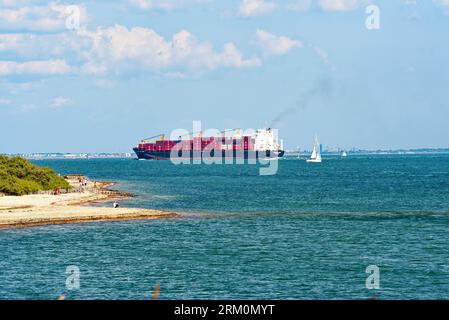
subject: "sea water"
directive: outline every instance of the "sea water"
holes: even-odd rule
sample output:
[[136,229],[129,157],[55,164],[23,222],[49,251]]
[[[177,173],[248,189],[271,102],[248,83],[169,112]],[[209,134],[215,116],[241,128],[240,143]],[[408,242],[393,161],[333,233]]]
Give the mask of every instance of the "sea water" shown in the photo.
[[[449,155],[378,155],[374,156],[325,157],[322,164],[312,164],[293,158],[280,159],[277,175],[261,176],[256,165],[174,165],[166,161],[139,161],[127,159],[38,160],[36,164],[50,167],[62,174],[79,173],[97,179],[117,182],[115,188],[135,194],[134,198],[121,201],[122,206],[150,208],[180,212],[179,218],[135,221],[84,223],[0,230],[0,299],[55,299],[63,293],[67,299],[150,299],[156,282],[161,285],[159,299],[370,299],[449,299]],[[367,266],[379,267],[379,290],[367,285]],[[67,284],[73,266],[79,270],[79,286],[74,287]]]

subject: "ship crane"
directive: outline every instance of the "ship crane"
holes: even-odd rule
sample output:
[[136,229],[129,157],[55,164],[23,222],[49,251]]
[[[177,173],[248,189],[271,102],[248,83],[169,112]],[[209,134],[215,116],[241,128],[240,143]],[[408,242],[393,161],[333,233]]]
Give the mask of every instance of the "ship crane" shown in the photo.
[[161,137],[161,140],[165,140],[165,134],[163,133],[161,134],[147,138],[141,140],[142,143],[147,143],[154,139]]
[[[196,131],[198,132],[193,132],[189,133],[179,136],[180,140],[183,140],[180,138],[185,137],[186,137],[189,136],[187,137],[193,136],[197,134],[201,136],[199,137],[202,137],[203,131]],[[227,129],[229,130],[224,130],[219,132],[219,133],[223,133],[239,130],[241,129]]]

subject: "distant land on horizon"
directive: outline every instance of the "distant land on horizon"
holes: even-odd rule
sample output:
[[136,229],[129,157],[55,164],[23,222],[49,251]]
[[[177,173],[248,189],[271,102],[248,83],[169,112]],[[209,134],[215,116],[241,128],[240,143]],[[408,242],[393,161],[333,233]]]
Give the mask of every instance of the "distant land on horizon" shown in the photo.
[[[47,153],[18,153],[14,154],[0,153],[0,155],[19,156],[28,159],[83,159],[92,158],[96,159],[107,158],[136,158],[135,154],[130,152],[126,153],[121,152],[113,153],[59,153],[55,152]],[[407,155],[420,154],[449,153],[449,148],[428,148],[406,149],[384,149],[370,150],[351,148],[353,149],[323,150],[323,155],[338,155],[344,151],[350,154],[357,155],[370,154],[374,155],[376,154],[381,155],[388,154]],[[298,150],[286,150],[286,155],[298,155]],[[301,154],[306,154],[311,153],[311,150],[300,150]]]

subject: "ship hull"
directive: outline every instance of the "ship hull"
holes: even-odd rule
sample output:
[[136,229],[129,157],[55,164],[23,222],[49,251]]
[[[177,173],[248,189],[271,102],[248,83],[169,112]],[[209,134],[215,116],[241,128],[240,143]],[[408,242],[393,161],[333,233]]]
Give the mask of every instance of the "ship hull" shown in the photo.
[[[284,156],[284,151],[282,150],[275,151],[271,150],[263,151],[250,151],[247,150],[243,151],[222,151],[221,154],[215,155],[214,152],[190,151],[184,152],[173,159],[176,160],[208,160],[243,159],[247,160],[252,159],[267,159],[280,158]],[[144,150],[137,148],[133,148],[134,151],[139,159],[150,160],[171,160],[171,151],[152,151]]]

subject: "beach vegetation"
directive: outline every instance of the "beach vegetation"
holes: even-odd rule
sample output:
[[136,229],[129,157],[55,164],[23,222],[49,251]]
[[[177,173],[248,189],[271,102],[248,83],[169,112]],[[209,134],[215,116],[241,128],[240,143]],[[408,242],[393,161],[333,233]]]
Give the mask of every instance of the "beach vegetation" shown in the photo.
[[46,167],[39,167],[20,157],[12,157],[0,155],[0,193],[8,195],[22,195],[31,194],[43,190],[53,190],[57,188],[61,188],[66,189],[71,188],[70,184],[51,169]]

